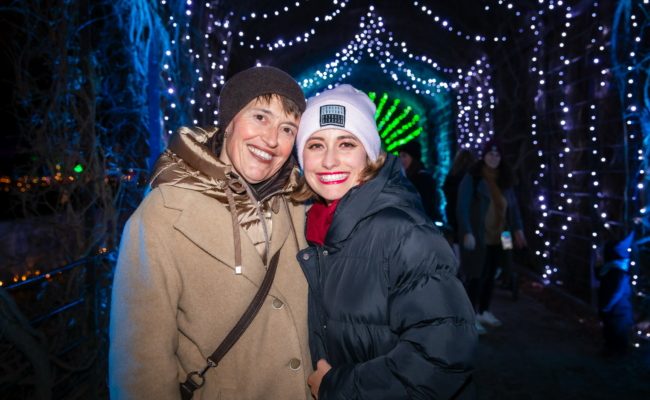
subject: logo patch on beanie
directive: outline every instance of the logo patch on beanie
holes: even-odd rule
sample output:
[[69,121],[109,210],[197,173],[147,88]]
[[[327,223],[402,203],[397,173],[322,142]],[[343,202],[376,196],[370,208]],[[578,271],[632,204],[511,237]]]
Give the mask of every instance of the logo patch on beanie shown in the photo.
[[332,125],[336,126],[345,127],[346,117],[346,110],[344,106],[338,105],[324,105],[320,107],[320,126]]

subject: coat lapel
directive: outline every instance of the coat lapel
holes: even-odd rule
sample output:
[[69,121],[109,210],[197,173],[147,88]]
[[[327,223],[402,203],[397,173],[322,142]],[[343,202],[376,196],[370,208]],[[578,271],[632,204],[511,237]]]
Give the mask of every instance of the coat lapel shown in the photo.
[[[287,214],[287,209],[281,204],[278,213],[272,213],[272,227],[271,244],[269,254],[269,259],[282,248],[290,233],[290,223],[289,219],[291,216]],[[279,201],[283,200],[278,199]]]
[[[216,200],[197,192],[185,190],[179,191],[169,187],[160,186],[167,207],[180,210],[181,214],[173,226],[200,248],[225,265],[235,273],[234,241],[230,212]],[[242,276],[259,286],[263,280],[266,270],[261,258],[244,230],[238,226],[241,240],[242,260]],[[207,214],[205,210],[211,210]]]

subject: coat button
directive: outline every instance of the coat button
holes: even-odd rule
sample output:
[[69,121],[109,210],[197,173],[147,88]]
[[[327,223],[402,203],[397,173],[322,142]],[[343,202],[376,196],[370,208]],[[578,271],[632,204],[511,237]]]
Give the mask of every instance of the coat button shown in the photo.
[[325,256],[329,255],[328,254],[328,251],[327,250],[323,250],[322,254]]
[[289,368],[292,370],[299,370],[301,366],[301,361],[298,359],[294,358],[290,360],[289,364]]
[[272,307],[275,309],[281,309],[284,305],[284,303],[279,299],[275,298],[272,302]]
[[310,257],[309,254],[305,253],[305,255],[304,253],[302,257],[304,261],[309,260]]

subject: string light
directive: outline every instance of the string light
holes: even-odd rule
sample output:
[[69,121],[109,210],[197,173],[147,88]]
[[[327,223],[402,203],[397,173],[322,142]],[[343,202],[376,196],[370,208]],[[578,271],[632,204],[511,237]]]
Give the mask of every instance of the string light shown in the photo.
[[[162,77],[166,85],[163,107],[163,121],[166,133],[170,136],[177,127],[184,125],[216,125],[218,121],[216,95],[224,85],[230,50],[233,38],[230,30],[233,13],[229,12],[224,15],[219,15],[209,2],[195,4],[191,1],[186,1],[180,13],[168,8],[165,1],[161,1],[162,11],[167,13],[167,45],[163,48],[162,71]],[[198,22],[204,35],[195,35],[193,29]],[[200,21],[194,23],[196,14],[206,14]],[[201,13],[194,12],[194,7],[204,7]],[[190,115],[193,119],[187,120]]]
[[[437,120],[431,124],[437,131],[430,133],[421,139],[423,145],[432,147],[437,157],[436,168],[438,172],[436,182],[440,197],[441,210],[444,209],[444,196],[441,189],[443,181],[451,163],[449,133],[452,129],[451,122],[447,116],[451,107],[451,98],[456,92],[456,103],[461,111],[456,118],[456,127],[460,131],[457,135],[459,146],[479,149],[481,143],[493,134],[493,121],[492,114],[496,100],[491,86],[490,65],[484,56],[467,68],[442,66],[428,55],[417,55],[410,51],[407,42],[398,40],[386,26],[382,17],[377,14],[373,6],[370,6],[366,14],[362,15],[358,24],[359,30],[348,43],[335,53],[335,58],[309,70],[301,75],[298,80],[308,96],[325,88],[330,89],[353,78],[359,66],[371,61],[401,90],[431,98],[436,107],[430,112]],[[422,132],[417,130],[412,132],[404,139],[393,141],[395,137],[387,136],[387,140],[392,141],[386,146],[389,151],[406,141],[416,137]],[[428,155],[424,152],[423,163],[427,163]],[[444,220],[444,212],[440,212]]]
[[[287,40],[280,38],[273,41],[265,41],[259,36],[255,36],[254,41],[246,41],[247,34],[242,30],[235,32],[230,32],[229,34],[237,37],[237,43],[242,47],[247,47],[251,49],[262,48],[271,51],[308,42],[312,36],[316,34],[316,26],[329,22],[334,20],[336,16],[340,15],[342,11],[348,4],[350,0],[333,0],[332,2],[335,8],[332,12],[321,17],[314,18],[314,24],[311,28],[307,28],[303,33],[296,36],[292,39]],[[249,14],[250,18],[243,16],[244,20],[249,20],[256,19],[259,14],[263,19],[267,19],[271,14],[254,12]],[[280,15],[280,11],[274,11],[271,15],[276,16]],[[284,12],[288,12],[290,7],[283,7]]]
[[456,119],[457,140],[459,148],[472,149],[478,152],[484,143],[494,134],[492,114],[496,101],[491,84],[491,76],[485,72],[491,68],[484,58],[476,61],[475,65],[471,66],[467,74],[459,74],[458,78],[463,82],[457,86],[456,103],[458,111]]
[[432,20],[443,29],[451,33],[455,33],[456,36],[469,41],[482,42],[490,41],[495,42],[504,42],[508,39],[504,36],[495,36],[489,39],[485,36],[480,34],[471,34],[465,33],[458,29],[453,27],[447,18],[441,17],[433,12],[430,8],[425,5],[422,5],[419,1],[415,1],[411,4],[415,9],[428,16],[431,16]]
[[[624,160],[626,170],[630,171],[628,182],[625,188],[625,196],[630,204],[628,216],[637,227],[637,231],[648,233],[650,229],[650,220],[647,214],[647,208],[650,203],[650,199],[646,190],[650,182],[646,172],[650,162],[650,110],[642,105],[647,104],[650,96],[645,89],[643,82],[647,82],[650,66],[647,61],[648,44],[641,39],[650,25],[647,6],[648,1],[644,0],[643,5],[636,2],[622,2],[617,5],[617,17],[612,30],[614,37],[611,42],[616,46],[613,50],[615,63],[612,67],[612,72],[619,84],[623,124],[623,142],[627,155]],[[638,268],[633,258],[630,263],[630,270],[633,274],[631,282],[637,300],[649,302],[650,274],[647,268]],[[650,334],[645,335],[640,331],[636,334],[634,346],[638,348],[642,341],[648,341]],[[639,274],[633,273],[638,270]]]
[[[483,6],[485,13],[499,7],[512,11],[521,24],[517,32],[532,38],[529,73],[536,89],[535,105],[528,120],[532,153],[538,164],[532,183],[535,193],[534,209],[536,218],[533,229],[539,244],[534,251],[542,265],[544,282],[563,285],[568,257],[577,257],[567,250],[573,240],[588,240],[588,248],[595,251],[603,236],[600,232],[617,225],[621,218],[611,207],[613,200],[606,177],[602,172],[613,160],[610,152],[604,150],[608,145],[602,119],[607,118],[599,100],[612,91],[610,59],[609,27],[596,25],[605,17],[598,12],[600,5],[596,0],[588,7],[575,8],[561,0],[539,0],[526,6],[526,15],[516,8],[517,4],[504,0],[492,0]],[[494,132],[493,114],[496,101],[488,58],[484,57],[467,66],[443,66],[431,56],[412,52],[409,45],[391,32],[382,18],[371,5],[360,17],[357,30],[329,60],[302,71],[298,81],[308,95],[350,81],[371,66],[378,69],[396,88],[395,92],[410,92],[434,104],[427,123],[436,130],[425,135],[415,133],[423,120],[414,121],[409,112],[396,122],[409,105],[396,109],[382,128],[386,146],[395,145],[411,135],[426,144],[440,158],[435,162],[443,178],[449,166],[449,135],[454,129],[458,147],[477,150]],[[215,98],[224,83],[232,46],[245,47],[276,52],[308,42],[325,31],[324,26],[350,9],[348,1],[332,1],[326,11],[290,38],[274,30],[275,38],[255,35],[251,22],[285,18],[301,7],[309,7],[305,1],[295,1],[238,16],[231,14],[213,16],[203,42],[219,43],[217,51],[191,46],[189,23],[200,3],[186,5],[187,13],[169,19],[169,30],[176,32],[165,55],[163,66],[170,92],[165,92],[165,126],[177,125],[182,115],[203,115],[205,120],[217,124]],[[629,61],[618,69],[624,74],[625,134],[630,144],[630,156],[640,168],[628,197],[640,199],[648,186],[648,128],[641,125],[642,102],[637,99],[641,82],[638,61],[643,53],[641,13],[628,13],[626,24],[632,27],[631,48],[624,54]],[[450,19],[436,13],[421,1],[412,1],[410,5],[450,35],[486,45],[514,41],[501,35],[488,36],[473,32],[462,32]],[[579,103],[572,94],[575,73],[585,67],[598,73],[594,97]],[[595,28],[584,55],[572,53],[575,46],[570,45],[581,33],[577,27],[588,21]],[[181,55],[189,58],[195,67],[189,84],[174,73],[176,61]],[[386,113],[398,97],[392,94],[382,105],[382,96],[377,96],[377,109]],[[637,217],[647,221],[647,212],[639,211]],[[184,88],[191,88],[189,97],[178,92]],[[561,144],[556,148],[548,146],[549,141]],[[580,141],[586,131],[586,143]],[[201,65],[210,65],[209,72]],[[648,210],[645,203],[639,210]],[[583,203],[590,201],[586,211]],[[452,109],[455,115],[446,117]]]
[[[522,12],[519,10],[515,8],[513,3],[508,1],[498,0],[497,3],[498,6],[502,6],[511,11],[518,17],[522,16]],[[485,5],[484,7],[485,11],[489,11],[490,10],[490,6],[489,5]]]
[[[372,6],[359,22],[360,30],[349,43],[338,52],[335,59],[328,62],[300,79],[299,82],[308,94],[316,88],[326,87],[331,88],[353,76],[354,69],[366,56],[375,61],[383,73],[387,75],[397,86],[414,93],[431,97],[449,96],[452,91],[456,91],[456,101],[459,111],[456,120],[458,142],[461,147],[478,149],[483,141],[493,134],[493,123],[492,114],[496,100],[491,85],[490,66],[484,56],[467,69],[443,67],[431,57],[424,55],[415,55],[410,51],[407,42],[396,40],[392,32],[387,30],[382,17],[377,15]],[[417,63],[425,66],[432,75],[426,76],[414,72],[411,63]]]
[[[568,274],[569,258],[579,257],[574,244],[584,240],[595,255],[606,238],[599,232],[623,228],[628,215],[620,215],[615,206],[622,201],[620,194],[610,194],[612,184],[624,186],[627,205],[639,204],[640,200],[648,201],[644,193],[648,179],[645,173],[650,159],[650,127],[641,123],[642,108],[638,99],[640,76],[648,73],[648,65],[642,66],[637,61],[640,53],[647,54],[647,47],[643,47],[640,31],[650,23],[647,19],[641,26],[638,14],[629,9],[639,6],[621,2],[617,7],[630,7],[617,13],[625,18],[620,22],[631,28],[620,28],[621,32],[629,32],[630,37],[608,38],[609,33],[617,30],[598,23],[603,17],[599,11],[599,2],[594,1],[591,8],[581,8],[580,12],[561,1],[540,2],[540,7],[528,20],[529,31],[536,40],[531,53],[529,73],[537,82],[536,106],[529,121],[531,143],[538,160],[538,172],[532,184],[537,190],[535,205],[538,215],[534,230],[540,244],[535,253],[544,269],[543,277],[547,284],[563,285],[563,276]],[[615,88],[611,82],[612,74],[619,76],[623,113],[624,149],[629,149],[629,156],[623,156],[621,161],[629,165],[626,169],[632,172],[630,184],[608,182],[605,178],[609,164],[615,162],[604,149],[613,145],[601,141],[611,136],[611,128],[604,132],[605,111],[600,109],[601,99],[607,100]],[[585,64],[597,72],[594,92],[589,100],[572,103],[573,84],[569,79]],[[584,23],[589,17],[594,28],[586,52],[580,55],[570,54],[566,45],[579,33],[572,31],[576,22]],[[631,282],[638,297],[647,296],[648,279],[636,274]],[[611,51],[623,57],[621,65],[608,66],[610,44],[630,49]],[[644,211],[647,204],[641,203],[637,214],[630,216],[636,221],[648,221]],[[545,26],[545,21],[555,22],[561,20],[557,35],[551,36],[546,33],[555,27]],[[547,147],[550,140],[561,143],[557,151]],[[590,201],[591,216],[583,211],[584,202]],[[550,104],[556,104],[556,108],[547,109]],[[542,61],[550,62],[546,69]],[[554,18],[546,16],[552,11]],[[569,251],[568,238],[572,238]],[[637,263],[631,261],[633,270]]]
[[[367,58],[374,60],[384,73],[394,82],[404,90],[433,97],[457,89],[457,103],[463,112],[457,116],[462,146],[479,148],[482,140],[493,133],[491,113],[495,100],[490,84],[489,67],[485,58],[477,61],[485,64],[478,69],[474,64],[466,71],[461,68],[441,67],[432,57],[412,54],[404,41],[395,40],[393,33],[387,30],[382,17],[375,14],[374,6],[369,6],[369,12],[360,18],[360,30],[348,44],[339,51],[334,59],[301,80],[301,85],[308,92],[314,88],[331,88],[352,76],[355,66]],[[268,41],[256,36],[254,42],[248,41],[245,29],[233,30],[232,13],[221,19],[215,16],[208,10],[210,22],[203,43],[220,43],[222,48],[218,58],[208,52],[207,58],[211,59],[210,69],[217,72],[208,74],[200,69],[202,55],[205,59],[207,49],[199,52],[192,47],[189,31],[193,2],[187,2],[184,14],[169,17],[169,30],[189,32],[169,36],[181,38],[179,44],[172,38],[169,48],[165,50],[165,59],[163,63],[164,77],[168,83],[166,108],[163,117],[169,135],[174,127],[183,124],[182,115],[203,115],[202,122],[206,122],[208,113],[212,112],[212,124],[217,124],[218,117],[212,93],[217,93],[225,82],[224,74],[228,61],[228,51],[233,42],[241,46],[263,48],[272,51],[308,41],[315,33],[315,25],[331,21],[345,9],[350,0],[333,0],[334,9],[321,17],[316,17],[312,27],[306,29],[304,33],[291,40],[277,39]],[[175,60],[182,56],[188,56],[196,66],[194,73],[196,82],[208,82],[209,90],[202,90],[196,85],[181,85],[189,88],[189,95],[179,94],[174,82],[180,78],[173,75]],[[305,2],[295,2],[268,12],[254,11],[238,18],[243,24],[255,20],[266,20],[284,15],[301,6]],[[408,66],[413,62],[423,64],[430,74],[426,76],[416,72]],[[442,26],[453,29],[446,20],[434,15],[441,21]],[[198,102],[196,96],[203,92],[204,100]],[[200,120],[194,119],[192,123],[197,124]],[[426,7],[424,12],[431,11]]]
[[[262,11],[254,11],[241,16],[240,18],[242,22],[249,21],[255,21],[259,19],[270,19],[281,15],[284,13],[288,13],[294,9],[299,9],[303,5],[310,2],[307,0],[303,0],[301,1],[289,2],[287,5],[281,6],[273,11],[264,12]],[[338,2],[334,1],[334,5]]]

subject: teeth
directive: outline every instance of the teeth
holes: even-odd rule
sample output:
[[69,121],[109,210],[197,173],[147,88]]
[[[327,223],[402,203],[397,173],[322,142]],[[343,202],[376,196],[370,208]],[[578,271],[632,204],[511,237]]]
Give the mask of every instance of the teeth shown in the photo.
[[324,182],[340,181],[341,180],[345,179],[348,175],[344,173],[338,173],[340,174],[322,175],[320,176],[320,180]]
[[266,160],[270,160],[272,159],[272,155],[257,148],[252,146],[248,146],[249,150],[260,157]]

